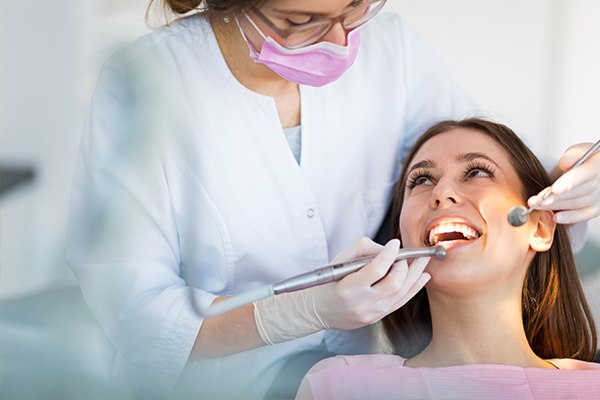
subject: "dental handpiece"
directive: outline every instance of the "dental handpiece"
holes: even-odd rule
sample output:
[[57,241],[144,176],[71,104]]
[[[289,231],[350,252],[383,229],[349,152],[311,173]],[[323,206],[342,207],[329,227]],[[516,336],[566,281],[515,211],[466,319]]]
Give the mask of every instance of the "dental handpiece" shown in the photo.
[[[202,317],[210,317],[217,316],[246,304],[271,296],[305,289],[339,280],[350,274],[359,270],[365,266],[375,258],[375,256],[365,256],[345,262],[330,265],[271,284],[266,285],[244,293],[215,304],[203,311],[196,309]],[[411,258],[428,257],[434,257],[439,260],[443,260],[446,256],[446,249],[441,246],[426,248],[422,247],[416,248],[404,248],[399,250],[394,262]]]
[[[274,294],[278,294],[296,291],[340,280],[346,276],[361,269],[374,259],[376,256],[366,256],[345,262],[326,266],[273,284],[273,288]],[[440,246],[433,248],[405,248],[399,250],[394,262],[406,259],[433,256],[440,260],[444,259],[446,255],[445,247]]]
[[[508,220],[511,225],[515,227],[521,226],[527,221],[529,214],[533,211],[535,207],[550,195],[553,193],[550,186],[541,192],[537,202],[528,208],[521,206],[516,206],[511,209],[508,214]],[[570,167],[566,170],[563,174],[581,165],[582,164],[597,151],[600,149],[600,140],[598,140],[589,150]]]

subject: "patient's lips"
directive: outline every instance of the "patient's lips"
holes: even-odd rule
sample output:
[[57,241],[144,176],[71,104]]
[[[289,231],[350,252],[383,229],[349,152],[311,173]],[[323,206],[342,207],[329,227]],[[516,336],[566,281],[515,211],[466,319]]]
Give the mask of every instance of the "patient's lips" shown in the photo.
[[426,233],[425,245],[432,246],[440,245],[446,248],[455,247],[462,244],[466,244],[474,240],[478,239],[481,235],[480,231],[464,220],[455,218],[446,218],[436,220],[429,224]]

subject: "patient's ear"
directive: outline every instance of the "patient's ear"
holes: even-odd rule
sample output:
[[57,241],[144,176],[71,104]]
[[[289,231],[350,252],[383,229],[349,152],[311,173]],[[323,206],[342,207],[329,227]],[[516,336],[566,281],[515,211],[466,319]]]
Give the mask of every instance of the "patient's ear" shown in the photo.
[[530,213],[530,219],[532,223],[532,233],[529,242],[531,248],[537,252],[544,252],[550,249],[553,242],[555,227],[556,229],[556,223],[553,218],[554,212],[547,210],[538,210]]

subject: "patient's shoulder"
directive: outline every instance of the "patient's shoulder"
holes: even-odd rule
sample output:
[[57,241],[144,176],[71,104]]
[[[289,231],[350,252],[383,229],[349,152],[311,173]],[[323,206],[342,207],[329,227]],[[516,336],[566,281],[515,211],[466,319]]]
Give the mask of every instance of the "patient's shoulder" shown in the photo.
[[[351,379],[357,375],[362,376],[364,372],[372,371],[369,367],[373,366],[382,367],[393,367],[397,366],[402,367],[406,359],[398,356],[385,354],[373,354],[371,355],[337,356],[322,360],[313,366],[307,373],[302,382],[295,400],[305,400],[319,398],[332,397],[330,396],[322,396],[323,393],[329,393],[330,388],[329,385],[334,381],[330,376],[314,381],[315,377],[334,374],[337,388],[339,379]],[[340,375],[340,369],[345,369],[352,368],[354,373],[348,375],[345,370]],[[362,366],[367,367],[363,371]]]
[[564,370],[596,370],[600,371],[600,363],[590,362],[574,359],[564,358],[562,359],[554,359],[548,360],[558,367],[559,369]]
[[356,365],[365,366],[381,366],[386,367],[403,366],[406,360],[406,359],[399,356],[387,354],[372,354],[368,355],[340,356],[333,357],[322,360],[312,367],[309,373],[313,373],[325,370],[331,368]]

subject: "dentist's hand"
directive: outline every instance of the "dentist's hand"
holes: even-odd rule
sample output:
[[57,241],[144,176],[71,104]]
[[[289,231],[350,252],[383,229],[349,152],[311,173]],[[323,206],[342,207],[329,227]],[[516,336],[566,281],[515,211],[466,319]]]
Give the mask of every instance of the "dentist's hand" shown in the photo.
[[322,321],[327,328],[347,330],[359,328],[376,322],[406,304],[431,278],[428,273],[423,272],[428,262],[430,257],[419,258],[414,260],[409,268],[407,261],[403,260],[393,263],[401,243],[396,239],[389,241],[384,247],[364,237],[352,247],[338,255],[332,262],[339,263],[363,256],[377,254],[373,260],[360,270],[335,283],[314,292],[315,300],[315,307]]
[[405,304],[430,280],[430,275],[424,271],[430,257],[415,259],[409,268],[406,260],[393,263],[400,244],[397,238],[382,246],[364,237],[348,249],[339,254],[331,263],[337,263],[368,255],[377,255],[372,261],[360,270],[345,277],[340,281],[299,291],[271,297],[255,303],[255,321],[261,337],[266,344],[273,344],[307,335],[325,329],[356,329],[376,322]]
[[[567,172],[555,181],[551,187],[553,194],[546,198],[536,209],[552,210],[556,211],[554,218],[557,223],[572,224],[592,219],[600,215],[600,152],[596,152],[581,165]],[[592,145],[591,143],[581,143],[568,148],[559,161],[559,167],[563,172],[573,165]],[[533,196],[528,201],[528,205],[534,204],[539,196]]]

